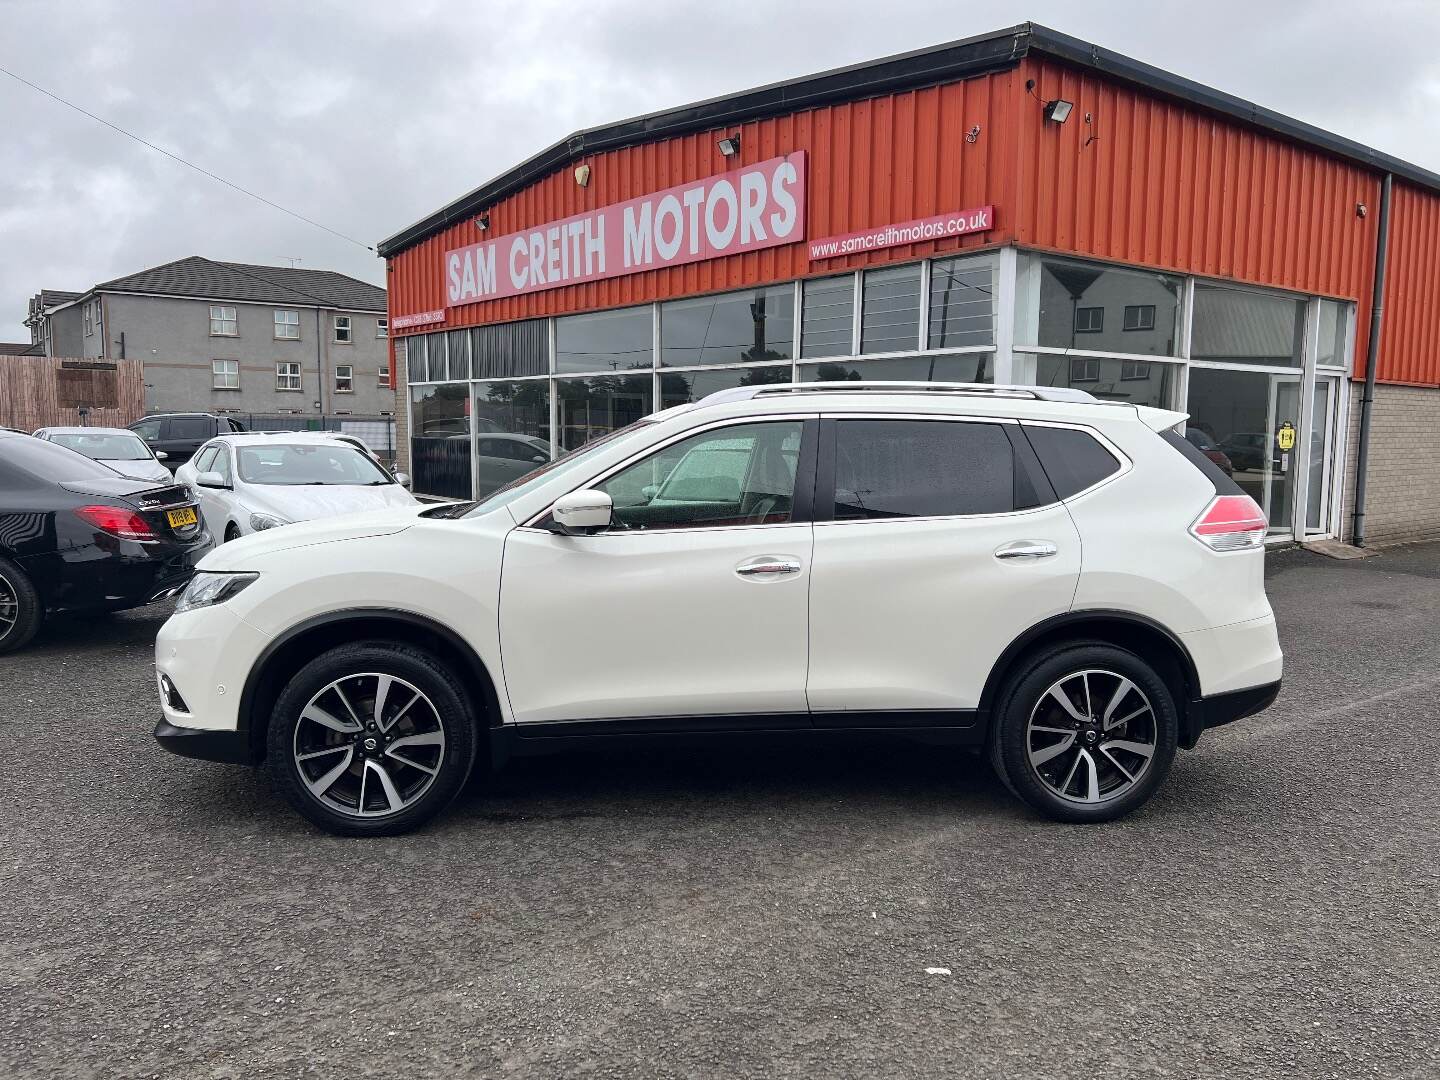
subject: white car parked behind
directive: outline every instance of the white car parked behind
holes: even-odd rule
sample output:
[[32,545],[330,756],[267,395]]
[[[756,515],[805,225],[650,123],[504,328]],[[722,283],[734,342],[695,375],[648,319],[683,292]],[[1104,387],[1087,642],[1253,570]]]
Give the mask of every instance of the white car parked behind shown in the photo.
[[129,429],[105,427],[47,427],[34,431],[34,437],[61,445],[103,464],[124,476],[169,484],[172,478],[170,470],[161,463],[165,453],[155,454],[143,439]]
[[195,492],[208,529],[220,542],[292,523],[360,511],[417,506],[417,502],[402,484],[403,474],[392,476],[372,456],[356,447],[351,440],[324,433],[279,432],[230,434],[214,438],[176,471],[175,478]]

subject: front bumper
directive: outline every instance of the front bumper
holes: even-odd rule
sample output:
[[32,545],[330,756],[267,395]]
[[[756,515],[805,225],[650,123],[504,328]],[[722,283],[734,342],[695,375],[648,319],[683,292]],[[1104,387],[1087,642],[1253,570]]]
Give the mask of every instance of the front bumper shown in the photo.
[[156,740],[164,749],[181,756],[230,764],[257,764],[249,732],[198,729],[177,726],[162,718],[157,724],[154,733]]

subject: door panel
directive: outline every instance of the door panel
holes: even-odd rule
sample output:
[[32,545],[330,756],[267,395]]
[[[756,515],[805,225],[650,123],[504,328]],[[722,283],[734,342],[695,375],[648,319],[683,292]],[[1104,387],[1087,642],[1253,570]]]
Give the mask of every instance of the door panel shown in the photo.
[[[502,573],[500,623],[505,687],[517,723],[594,719],[805,711],[807,593],[813,541],[810,523],[712,529],[611,532],[593,536],[563,536],[536,529],[516,529],[507,539]],[[800,563],[799,571],[739,574],[736,569],[765,556]]]
[[[1081,552],[1078,534],[1063,504],[1038,510],[994,516],[816,523],[811,590],[811,657],[806,691],[812,711],[975,708],[994,663],[1013,640],[1036,623],[1070,609],[1078,577]],[[1008,546],[1030,547],[1054,546],[1055,555],[996,557]]]

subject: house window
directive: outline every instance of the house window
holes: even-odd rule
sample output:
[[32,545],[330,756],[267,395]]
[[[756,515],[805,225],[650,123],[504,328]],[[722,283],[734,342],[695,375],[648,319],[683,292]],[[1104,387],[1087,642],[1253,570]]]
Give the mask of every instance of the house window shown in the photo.
[[335,315],[333,319],[334,343],[352,343],[352,338],[351,316]]
[[1155,305],[1125,305],[1123,312],[1123,331],[1149,331],[1155,329],[1155,320],[1156,310]]
[[378,371],[378,385],[382,388],[386,388],[390,386],[390,371],[387,365],[382,364]]
[[1121,368],[1121,381],[1129,381],[1148,380],[1151,376],[1151,363],[1141,361],[1123,361]]
[[388,338],[388,318],[379,318],[377,321],[376,337],[381,339]]
[[335,393],[353,393],[353,365],[336,365],[335,372]]
[[84,335],[88,337],[93,335],[94,329],[93,304],[87,303],[82,306],[84,331]]
[[1104,307],[1077,307],[1075,311],[1074,327],[1075,333],[1099,333],[1103,331],[1104,313]]
[[236,311],[234,307],[211,305],[209,309],[210,329],[210,336],[222,336],[233,337],[238,336],[238,328]]
[[215,390],[232,390],[239,389],[239,362],[235,360],[212,360],[212,385]]
[[300,321],[298,311],[277,309],[274,312],[274,335],[275,339],[292,340],[298,340],[300,336]]
[[276,391],[298,391],[302,390],[301,373],[301,365],[297,362],[276,362]]
[[1100,364],[1098,358],[1070,357],[1070,383],[1099,381],[1100,375]]

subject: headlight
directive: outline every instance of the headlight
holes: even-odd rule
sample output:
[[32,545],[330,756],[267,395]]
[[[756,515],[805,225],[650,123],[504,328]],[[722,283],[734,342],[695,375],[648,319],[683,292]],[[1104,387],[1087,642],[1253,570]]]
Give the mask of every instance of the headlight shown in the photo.
[[180,595],[175,608],[177,614],[187,611],[223,603],[237,594],[259,578],[257,573],[235,573],[197,572]]
[[250,526],[253,531],[262,531],[290,524],[290,522],[277,516],[263,513],[252,513],[250,517]]

